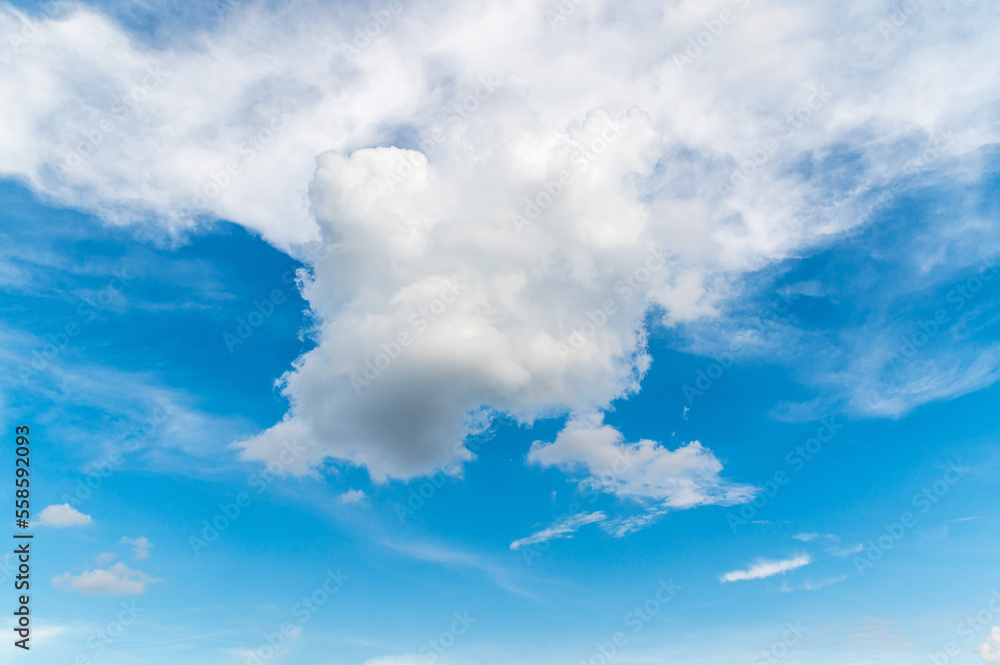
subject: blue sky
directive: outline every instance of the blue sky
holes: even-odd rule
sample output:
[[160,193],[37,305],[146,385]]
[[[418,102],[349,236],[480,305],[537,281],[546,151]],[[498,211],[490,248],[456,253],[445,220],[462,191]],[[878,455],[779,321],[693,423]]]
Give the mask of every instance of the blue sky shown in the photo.
[[[5,98],[0,108],[14,131],[0,141],[3,431],[32,427],[33,654],[3,644],[5,662],[374,665],[513,663],[1000,663],[1000,571],[996,562],[1000,352],[997,117],[993,7],[903,9],[876,1],[812,7],[736,2],[649,4],[619,10],[602,3],[377,4],[237,3],[207,13],[166,3],[112,3],[0,6]],[[0,572],[13,603],[9,558]]]

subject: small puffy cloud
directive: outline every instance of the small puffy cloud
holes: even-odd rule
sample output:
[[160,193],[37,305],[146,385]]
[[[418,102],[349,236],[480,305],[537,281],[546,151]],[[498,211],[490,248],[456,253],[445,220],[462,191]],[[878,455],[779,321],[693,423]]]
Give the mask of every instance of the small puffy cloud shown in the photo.
[[109,563],[117,558],[117,554],[112,552],[106,552],[98,555],[96,559],[98,565],[103,565]]
[[37,525],[42,526],[47,526],[59,528],[89,524],[93,521],[91,516],[82,513],[71,506],[67,503],[47,506],[39,514]]
[[340,502],[346,504],[355,504],[360,503],[366,500],[367,496],[364,491],[356,489],[352,489],[340,495],[339,498]]
[[801,533],[793,536],[793,538],[799,540],[803,542],[809,542],[821,536],[821,534],[815,533]]
[[133,545],[133,554],[134,558],[140,560],[148,558],[152,547],[152,545],[147,538],[143,536],[139,536],[138,538],[134,538],[123,537],[119,543]]
[[994,626],[991,631],[991,633],[982,644],[976,646],[973,650],[981,657],[984,662],[993,664],[1000,663],[1000,627]]
[[719,578],[722,583],[740,581],[762,579],[778,575],[783,575],[790,571],[809,565],[813,561],[809,555],[799,555],[788,559],[778,560],[760,560],[745,570],[737,570],[726,573]]
[[544,467],[554,466],[569,472],[585,473],[583,484],[599,491],[638,501],[653,501],[659,507],[654,510],[683,509],[712,504],[730,505],[751,501],[757,490],[753,486],[729,482],[721,477],[722,465],[712,452],[696,440],[673,450],[649,439],[627,444],[622,433],[610,425],[603,424],[600,414],[572,419],[551,443],[534,442],[527,459]]
[[58,589],[69,590],[75,590],[85,595],[136,595],[144,593],[146,585],[160,580],[142,572],[131,569],[123,563],[119,562],[107,569],[86,570],[78,576],[73,576],[69,573],[65,573],[52,579],[53,586]]
[[551,525],[525,538],[513,541],[510,545],[510,550],[516,550],[524,546],[535,544],[558,538],[570,538],[582,525],[601,522],[606,519],[606,515],[600,511],[585,513],[571,516],[558,521]]

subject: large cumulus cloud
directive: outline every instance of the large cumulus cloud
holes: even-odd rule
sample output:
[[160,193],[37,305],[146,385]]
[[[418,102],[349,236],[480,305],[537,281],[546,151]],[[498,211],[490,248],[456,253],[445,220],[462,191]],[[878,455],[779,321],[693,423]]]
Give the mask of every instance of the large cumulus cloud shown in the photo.
[[246,457],[266,460],[294,442],[305,450],[289,468],[302,473],[330,456],[367,466],[375,477],[409,477],[451,460],[471,459],[462,436],[483,424],[482,406],[528,420],[552,413],[597,413],[616,398],[634,392],[647,365],[643,316],[654,310],[666,325],[715,316],[746,275],[863,225],[881,190],[925,167],[927,154],[952,164],[955,179],[975,179],[982,164],[961,157],[997,141],[997,59],[992,57],[997,14],[979,2],[939,8],[927,2],[905,15],[886,2],[811,4],[780,2],[556,3],[522,0],[515,2],[414,2],[365,8],[292,3],[278,13],[256,4],[231,11],[214,30],[155,47],[139,43],[106,16],[77,7],[49,19],[0,8],[0,112],[9,130],[0,135],[0,170],[56,201],[94,211],[113,222],[150,224],[176,232],[219,217],[244,225],[297,257],[321,249],[303,288],[316,315],[319,344],[282,378],[293,407],[283,421],[242,446]]

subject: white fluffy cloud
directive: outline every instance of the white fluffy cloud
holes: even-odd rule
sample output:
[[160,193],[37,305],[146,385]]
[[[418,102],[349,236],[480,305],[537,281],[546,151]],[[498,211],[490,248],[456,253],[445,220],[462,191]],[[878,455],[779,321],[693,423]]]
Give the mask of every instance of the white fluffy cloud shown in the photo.
[[987,663],[1000,663],[1000,627],[994,626],[990,634],[982,644],[976,646],[973,650]]
[[720,576],[721,583],[761,579],[778,575],[782,575],[790,571],[809,565],[813,561],[809,555],[799,555],[791,558],[780,560],[760,560],[745,570],[737,570],[726,573]]
[[41,526],[61,527],[78,526],[92,523],[92,517],[77,510],[68,504],[56,504],[45,507],[39,514],[37,523]]
[[[648,364],[639,322],[649,303],[643,294],[651,282],[666,286],[676,275],[644,237],[646,213],[632,199],[628,174],[650,169],[649,146],[655,139],[645,117],[637,111],[620,123],[603,112],[593,112],[578,130],[534,136],[500,145],[479,164],[438,170],[412,152],[389,148],[323,154],[312,190],[315,212],[326,239],[338,247],[330,259],[318,262],[304,292],[321,318],[321,341],[286,378],[284,390],[294,405],[289,419],[244,445],[248,457],[259,457],[293,439],[316,453],[365,464],[376,478],[422,474],[452,457],[469,458],[461,444],[468,430],[463,418],[484,404],[526,422],[555,409],[586,410],[603,407],[636,388],[637,374]],[[547,216],[519,231],[515,214],[530,222],[530,198],[551,202]],[[572,160],[603,134],[614,138],[602,153],[575,167]],[[414,172],[398,184],[385,180],[406,164]]]
[[102,595],[106,594],[121,595],[136,595],[141,594],[145,591],[146,585],[160,580],[139,571],[133,570],[123,563],[119,562],[107,569],[86,570],[78,576],[73,576],[68,573],[52,578],[53,586],[59,589],[74,590],[78,591],[85,595]]
[[[232,11],[216,32],[154,50],[143,46],[99,14],[81,8],[57,20],[28,20],[7,5],[0,7],[0,32],[23,36],[0,44],[0,111],[8,128],[0,139],[0,173],[17,177],[56,201],[96,211],[115,223],[146,221],[177,231],[212,217],[231,219],[299,257],[321,249],[304,293],[319,318],[319,346],[296,363],[282,382],[292,407],[284,421],[241,445],[245,458],[271,460],[291,441],[306,449],[287,470],[302,473],[329,457],[367,466],[375,478],[413,477],[451,460],[471,460],[461,441],[480,421],[467,417],[484,406],[525,421],[560,413],[592,413],[635,391],[648,362],[643,316],[655,307],[668,325],[714,315],[745,274],[806,250],[862,223],[878,188],[916,171],[929,146],[944,160],[996,142],[999,63],[993,54],[997,15],[978,3],[942,9],[927,2],[899,29],[887,30],[888,4],[861,0],[827,5],[775,2],[576,3],[564,20],[551,21],[552,2],[479,2],[407,2],[359,53],[341,47],[371,18],[356,8],[291,4],[277,16],[258,6]],[[736,17],[704,46],[678,58],[723,8]],[[711,454],[699,447],[683,454],[703,460]],[[974,159],[956,170],[975,172]]]
[[570,472],[584,471],[583,484],[596,490],[635,500],[651,500],[655,506],[665,509],[684,509],[707,504],[729,505],[749,501],[757,491],[752,486],[730,483],[719,477],[723,467],[717,458],[696,440],[673,450],[649,439],[627,444],[621,432],[609,425],[603,424],[600,414],[571,420],[552,443],[534,442],[527,459],[544,467],[555,466]]

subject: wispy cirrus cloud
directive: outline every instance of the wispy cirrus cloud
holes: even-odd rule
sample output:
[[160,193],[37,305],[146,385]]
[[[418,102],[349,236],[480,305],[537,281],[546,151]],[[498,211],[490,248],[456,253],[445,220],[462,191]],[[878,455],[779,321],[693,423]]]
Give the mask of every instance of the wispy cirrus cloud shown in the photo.
[[788,593],[796,591],[811,591],[816,590],[837,584],[848,579],[850,575],[840,575],[819,580],[819,581],[804,580],[800,585],[788,584],[787,580],[783,580],[780,589],[781,593]]
[[442,543],[409,541],[387,540],[382,544],[394,551],[417,560],[431,562],[452,568],[459,567],[482,571],[498,586],[517,595],[530,598],[537,598],[534,593],[524,588],[517,579],[521,573],[510,569],[496,562],[493,557],[485,556],[475,552],[457,548]]
[[510,545],[510,550],[516,550],[522,547],[541,543],[560,538],[570,538],[581,527],[587,524],[599,523],[606,519],[606,513],[599,511],[588,513],[583,513],[563,518],[525,538],[513,541]]
[[860,552],[863,548],[863,544],[859,543],[845,547],[841,545],[842,538],[834,534],[804,533],[793,535],[794,539],[804,542],[811,542],[817,540],[823,540],[826,544],[825,550],[833,556],[844,557]]
[[799,569],[812,563],[812,558],[807,554],[779,560],[760,560],[744,570],[735,570],[721,575],[719,579],[721,583],[762,579],[785,574],[793,570]]

